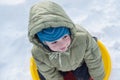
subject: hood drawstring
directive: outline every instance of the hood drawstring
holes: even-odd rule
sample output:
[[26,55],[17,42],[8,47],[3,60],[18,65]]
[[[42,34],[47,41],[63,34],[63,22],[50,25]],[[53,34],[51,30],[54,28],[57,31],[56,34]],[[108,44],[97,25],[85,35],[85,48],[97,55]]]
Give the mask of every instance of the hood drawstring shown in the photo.
[[57,54],[59,55],[59,61],[60,67],[62,67],[61,58],[61,53]]
[[57,59],[58,57],[60,66],[61,68],[62,66],[61,56],[62,54],[69,55],[71,54],[69,52],[54,52],[50,54],[49,57],[50,60],[55,59]]

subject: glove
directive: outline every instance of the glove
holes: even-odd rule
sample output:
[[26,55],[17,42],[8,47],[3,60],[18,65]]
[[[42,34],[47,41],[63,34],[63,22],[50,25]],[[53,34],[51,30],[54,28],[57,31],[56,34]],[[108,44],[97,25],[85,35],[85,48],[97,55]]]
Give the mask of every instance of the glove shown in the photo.
[[90,79],[88,80],[92,80],[94,79],[90,77]]
[[77,80],[71,71],[69,72],[64,76],[64,80]]

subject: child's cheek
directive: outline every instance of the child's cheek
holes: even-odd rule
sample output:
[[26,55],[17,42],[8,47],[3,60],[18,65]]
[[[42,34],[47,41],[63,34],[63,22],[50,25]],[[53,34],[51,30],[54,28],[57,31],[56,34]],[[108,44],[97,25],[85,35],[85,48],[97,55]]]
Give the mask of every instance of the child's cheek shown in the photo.
[[66,42],[70,42],[71,40],[72,39],[68,38],[67,37]]
[[57,47],[54,45],[55,46],[50,46],[51,51],[52,50],[56,50]]

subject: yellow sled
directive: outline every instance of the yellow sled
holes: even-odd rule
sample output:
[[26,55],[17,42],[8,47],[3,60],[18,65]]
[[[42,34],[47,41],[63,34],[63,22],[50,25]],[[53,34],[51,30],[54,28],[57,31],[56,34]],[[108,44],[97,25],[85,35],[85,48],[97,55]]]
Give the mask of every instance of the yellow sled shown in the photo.
[[[105,74],[106,72],[104,79],[105,80],[109,80],[109,78],[111,70],[111,61],[110,56],[108,51],[102,42],[98,40],[97,42],[101,52],[102,56],[102,57],[104,64]],[[32,80],[41,80],[38,74],[36,64],[33,58],[31,58],[30,61],[30,73],[31,71]]]

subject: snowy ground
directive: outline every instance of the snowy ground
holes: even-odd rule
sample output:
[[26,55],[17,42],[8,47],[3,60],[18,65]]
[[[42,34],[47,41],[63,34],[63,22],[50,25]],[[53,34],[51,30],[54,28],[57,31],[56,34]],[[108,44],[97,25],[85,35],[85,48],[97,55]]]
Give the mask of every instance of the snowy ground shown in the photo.
[[[31,56],[31,52],[30,51],[32,47],[32,44],[29,43],[27,35],[28,22],[29,12],[30,7],[36,2],[39,1],[37,0],[0,0],[0,25],[1,23],[0,30],[1,28],[0,35],[0,52],[1,50],[0,59],[0,80],[32,80],[30,75],[29,68],[29,60]],[[112,62],[112,70],[110,78],[110,80],[120,80],[120,36],[119,38],[120,30],[120,4],[119,6],[120,0],[73,0],[67,1],[69,0],[51,0],[58,3],[64,8],[64,9],[70,17],[74,22],[80,24],[86,28],[91,34],[98,37],[106,46],[110,53],[111,58]],[[42,1],[42,0],[38,0],[40,1]]]

